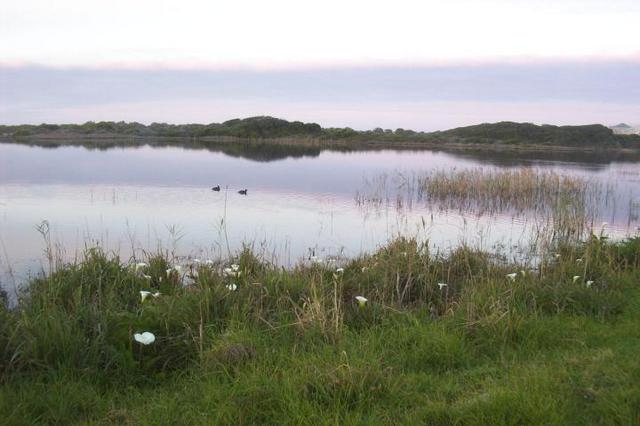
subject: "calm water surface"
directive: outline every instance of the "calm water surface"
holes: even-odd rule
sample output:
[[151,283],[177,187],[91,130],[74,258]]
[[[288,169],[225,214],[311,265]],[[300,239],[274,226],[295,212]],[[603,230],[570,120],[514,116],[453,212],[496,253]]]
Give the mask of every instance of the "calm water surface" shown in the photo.
[[[433,171],[483,167],[506,168],[529,166],[582,176],[606,189],[608,195],[598,208],[597,221],[608,221],[611,234],[622,236],[636,233],[640,204],[640,161],[622,156],[607,159],[597,155],[549,155],[449,153],[429,151],[361,151],[353,152],[317,151],[288,153],[280,149],[276,153],[257,150],[233,151],[142,146],[99,150],[73,146],[52,148],[0,143],[0,283],[9,288],[42,271],[45,266],[43,254],[44,242],[36,226],[47,220],[52,241],[64,250],[65,259],[73,259],[85,246],[99,244],[127,259],[133,251],[165,248],[183,257],[220,258],[248,243],[268,259],[284,265],[292,265],[313,250],[320,256],[355,256],[364,251],[370,251],[400,234],[428,238],[433,246],[445,249],[466,241],[484,248],[517,246],[526,242],[536,219],[523,214],[479,215],[473,212],[442,211],[435,206],[417,202],[398,208],[392,203],[379,206],[361,206],[356,199],[376,177],[418,174]],[[224,190],[215,193],[209,189],[219,184]],[[238,195],[237,190],[248,188],[248,196]]]

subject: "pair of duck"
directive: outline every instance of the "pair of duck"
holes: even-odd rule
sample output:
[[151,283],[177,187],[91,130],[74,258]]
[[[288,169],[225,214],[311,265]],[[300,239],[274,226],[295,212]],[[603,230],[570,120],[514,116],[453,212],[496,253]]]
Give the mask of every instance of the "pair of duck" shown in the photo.
[[[247,189],[242,189],[237,192],[242,195],[247,195]],[[219,192],[221,189],[219,185],[216,186],[211,188],[213,192],[214,191]]]

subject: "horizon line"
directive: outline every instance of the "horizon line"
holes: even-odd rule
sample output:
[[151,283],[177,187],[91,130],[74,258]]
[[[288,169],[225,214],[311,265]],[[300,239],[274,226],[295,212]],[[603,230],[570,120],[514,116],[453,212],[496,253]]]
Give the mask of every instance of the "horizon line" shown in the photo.
[[54,64],[45,62],[0,60],[0,68],[7,69],[48,69],[58,71],[75,70],[100,71],[210,71],[273,72],[336,71],[345,70],[376,69],[433,68],[462,67],[504,66],[536,66],[573,65],[623,64],[640,65],[640,50],[632,54],[622,55],[543,56],[520,55],[516,56],[498,56],[467,59],[457,58],[420,60],[414,61],[381,60],[359,61],[307,61],[303,62],[297,61],[272,63],[268,64],[239,62],[221,63],[205,61],[182,61],[178,62],[164,61],[151,61],[135,62],[115,61],[92,64],[73,63],[67,64]]

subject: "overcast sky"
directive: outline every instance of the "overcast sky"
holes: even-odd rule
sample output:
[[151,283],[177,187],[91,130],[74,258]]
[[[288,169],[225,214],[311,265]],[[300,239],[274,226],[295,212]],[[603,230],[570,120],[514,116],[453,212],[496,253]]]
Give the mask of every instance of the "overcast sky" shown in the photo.
[[356,128],[401,127],[428,130],[487,121],[511,120],[555,123],[620,122],[640,123],[640,1],[634,0],[527,1],[523,0],[463,1],[304,1],[296,0],[246,1],[121,1],[24,0],[0,3],[0,123],[74,122],[105,119],[133,121],[202,122],[222,121],[231,117],[263,114]]

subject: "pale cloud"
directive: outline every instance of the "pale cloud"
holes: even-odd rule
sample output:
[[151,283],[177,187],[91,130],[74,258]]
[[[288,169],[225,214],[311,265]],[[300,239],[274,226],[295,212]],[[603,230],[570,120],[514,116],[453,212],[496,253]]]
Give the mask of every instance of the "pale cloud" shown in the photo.
[[219,122],[232,118],[256,115],[274,115],[293,120],[315,121],[325,126],[349,126],[360,129],[380,127],[434,130],[481,122],[507,120],[557,124],[614,123],[625,121],[635,124],[640,121],[640,63],[579,63],[558,64],[459,66],[411,68],[386,67],[293,71],[122,70],[53,69],[49,68],[0,68],[0,123],[81,122],[92,120],[116,120],[149,122]]
[[327,0],[320,2],[292,0],[178,1],[122,0],[100,1],[74,0],[22,0],[0,4],[0,64],[38,64],[60,67],[76,66],[91,67],[158,68],[222,68],[239,67],[262,68],[290,68],[349,65],[461,63],[492,61],[529,61],[538,59],[597,58],[638,58],[637,26],[640,21],[640,7],[637,1],[531,1],[515,0],[471,1],[427,1]]

